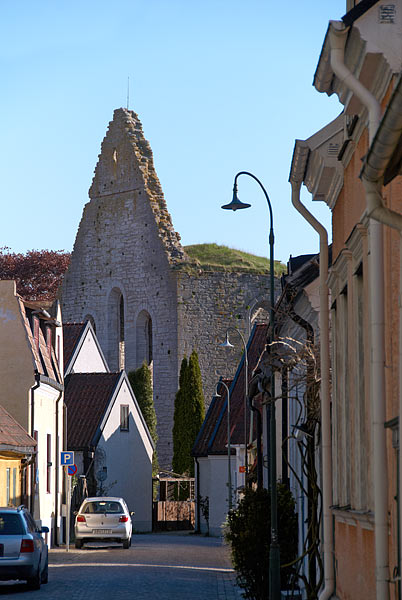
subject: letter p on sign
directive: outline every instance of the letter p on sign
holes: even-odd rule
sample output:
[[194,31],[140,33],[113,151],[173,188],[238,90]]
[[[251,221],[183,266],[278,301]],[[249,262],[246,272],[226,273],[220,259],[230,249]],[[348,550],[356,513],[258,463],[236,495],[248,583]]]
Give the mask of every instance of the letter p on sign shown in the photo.
[[72,451],[62,451],[61,454],[61,461],[60,459],[61,466],[65,466],[74,465],[74,452]]

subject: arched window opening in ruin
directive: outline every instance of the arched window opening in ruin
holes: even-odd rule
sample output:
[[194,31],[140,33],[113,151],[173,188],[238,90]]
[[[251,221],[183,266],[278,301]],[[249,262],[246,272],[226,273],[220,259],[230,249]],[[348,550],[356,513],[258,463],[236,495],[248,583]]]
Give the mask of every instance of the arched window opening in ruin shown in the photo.
[[114,287],[109,296],[108,305],[108,312],[107,316],[108,322],[108,360],[111,370],[123,370],[125,367],[125,321],[124,298],[120,289]]
[[149,366],[152,366],[153,356],[153,340],[152,321],[151,317],[147,311],[143,310],[138,314],[136,325],[136,358],[137,368],[140,367],[145,360]]
[[120,298],[119,315],[119,370],[123,370],[125,365],[125,337],[124,314],[124,300],[122,294]]
[[112,154],[112,166],[113,178],[116,179],[117,175],[118,156],[118,153],[116,148],[114,148]]

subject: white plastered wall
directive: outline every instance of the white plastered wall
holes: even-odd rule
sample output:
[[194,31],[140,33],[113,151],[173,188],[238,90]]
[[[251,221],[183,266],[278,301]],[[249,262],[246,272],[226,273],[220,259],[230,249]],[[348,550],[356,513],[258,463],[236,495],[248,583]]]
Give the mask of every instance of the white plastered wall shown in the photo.
[[[130,510],[135,512],[133,519],[133,525],[137,531],[152,531],[152,462],[153,448],[135,403],[125,380],[123,380],[112,408],[104,425],[98,447],[104,448],[106,455],[107,478],[103,483],[108,495],[123,497],[126,501]],[[129,405],[129,431],[120,431],[120,405]]]

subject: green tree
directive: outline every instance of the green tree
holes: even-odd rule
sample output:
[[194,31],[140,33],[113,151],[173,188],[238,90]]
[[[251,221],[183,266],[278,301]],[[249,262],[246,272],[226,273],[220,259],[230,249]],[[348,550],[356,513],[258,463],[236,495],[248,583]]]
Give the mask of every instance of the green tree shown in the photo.
[[181,474],[186,473],[194,477],[194,463],[191,455],[191,451],[205,416],[205,410],[200,367],[197,353],[194,349],[189,360],[184,358],[181,365],[179,384],[179,389],[176,395],[175,404],[173,434],[173,470]]
[[[230,545],[232,562],[237,574],[237,582],[242,589],[244,598],[251,600],[269,600],[269,555],[271,530],[270,507],[270,492],[264,488],[260,490],[253,490],[247,487],[244,497],[239,503],[237,507],[228,513],[224,534],[226,540]],[[295,565],[298,545],[298,524],[294,498],[291,493],[285,485],[277,483],[278,517],[278,537],[280,548],[281,574],[281,589],[292,589],[297,578]]]
[[[157,421],[153,398],[152,376],[150,368],[145,361],[140,368],[134,371],[130,371],[128,374],[128,378],[150,433],[153,440],[156,445],[158,439],[157,430]],[[152,471],[154,476],[157,474],[159,467],[156,449],[153,454]]]
[[184,441],[185,433],[185,412],[184,408],[185,380],[187,375],[188,365],[187,357],[185,356],[182,361],[181,364],[179,380],[179,388],[175,396],[174,411],[173,438],[173,462],[172,460],[173,471],[177,473],[183,473],[186,469],[185,450],[183,455],[183,450],[186,446]]

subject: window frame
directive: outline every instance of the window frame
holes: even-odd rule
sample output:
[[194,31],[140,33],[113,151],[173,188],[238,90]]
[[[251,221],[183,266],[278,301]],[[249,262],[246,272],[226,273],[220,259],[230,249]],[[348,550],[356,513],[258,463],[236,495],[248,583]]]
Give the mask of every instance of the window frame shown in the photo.
[[120,407],[120,431],[129,431],[129,418],[130,412],[129,405],[127,404],[121,404]]

